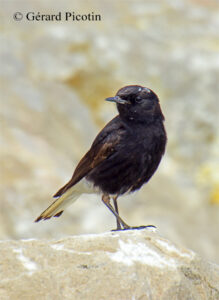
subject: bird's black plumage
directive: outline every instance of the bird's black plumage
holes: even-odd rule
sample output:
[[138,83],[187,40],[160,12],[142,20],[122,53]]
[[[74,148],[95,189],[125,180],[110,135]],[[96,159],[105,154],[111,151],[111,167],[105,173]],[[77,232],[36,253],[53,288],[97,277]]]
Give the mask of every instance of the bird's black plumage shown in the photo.
[[[116,198],[125,193],[134,191],[138,189],[151,178],[158,166],[164,153],[167,139],[163,123],[165,118],[162,113],[157,95],[150,89],[136,85],[124,87],[118,91],[115,97],[107,98],[106,101],[111,101],[116,103],[119,114],[107,124],[97,136],[88,152],[80,161],[70,181],[53,196],[59,197],[36,221],[43,219],[47,219],[53,216],[61,216],[62,210],[55,207],[52,212],[52,206],[64,196],[72,188],[80,182],[82,178],[86,178],[86,181],[92,183],[103,195],[102,199],[109,209],[113,212],[117,219],[117,228],[121,230],[121,224],[125,229],[130,227],[119,217]],[[114,210],[110,203],[110,197],[113,197],[115,208]]]

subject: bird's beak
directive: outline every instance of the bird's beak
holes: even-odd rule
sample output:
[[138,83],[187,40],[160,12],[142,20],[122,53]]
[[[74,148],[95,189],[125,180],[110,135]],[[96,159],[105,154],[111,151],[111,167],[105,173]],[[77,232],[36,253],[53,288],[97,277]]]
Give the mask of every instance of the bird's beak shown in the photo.
[[104,100],[108,101],[113,102],[120,104],[127,104],[131,102],[128,101],[123,99],[118,96],[113,96],[115,97],[109,97]]

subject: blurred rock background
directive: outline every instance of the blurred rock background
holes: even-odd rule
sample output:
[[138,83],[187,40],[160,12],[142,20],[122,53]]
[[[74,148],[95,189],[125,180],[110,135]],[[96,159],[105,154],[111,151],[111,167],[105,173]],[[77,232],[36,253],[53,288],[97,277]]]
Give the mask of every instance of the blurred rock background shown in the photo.
[[[100,128],[117,113],[115,106],[104,101],[106,97],[114,95],[120,87],[130,84],[140,84],[151,88],[159,95],[163,111],[166,117],[166,127],[168,135],[168,145],[166,154],[156,174],[149,183],[142,188],[140,192],[121,198],[119,202],[121,215],[130,225],[155,224],[163,236],[194,250],[207,259],[219,263],[219,170],[218,153],[219,139],[218,128],[219,106],[219,5],[217,0],[185,0],[85,1],[35,1],[31,0],[15,1],[1,0],[0,25],[0,91],[1,101],[0,112],[1,116],[0,139],[0,239],[49,238],[57,238],[75,234],[105,232],[115,227],[115,219],[101,202],[99,197],[94,195],[84,195],[59,218],[37,224],[32,221],[52,202],[52,196],[72,175],[74,168],[81,157],[87,150]],[[94,12],[102,16],[101,22],[44,21],[14,21],[13,14],[18,11],[24,14],[30,11],[48,14],[68,11],[83,14]]]

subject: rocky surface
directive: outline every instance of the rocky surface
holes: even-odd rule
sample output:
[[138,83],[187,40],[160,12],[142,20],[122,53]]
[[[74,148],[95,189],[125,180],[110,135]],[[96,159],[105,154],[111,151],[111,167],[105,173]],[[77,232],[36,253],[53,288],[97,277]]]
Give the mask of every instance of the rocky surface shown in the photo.
[[[0,239],[43,238],[58,238],[72,234],[102,232],[115,227],[115,221],[97,196],[83,196],[58,219],[36,224],[32,222],[39,214],[52,201],[51,196],[71,177],[74,167],[85,152],[101,127],[116,114],[115,107],[103,101],[105,97],[113,95],[121,86],[128,84],[142,84],[155,90],[159,96],[165,116],[168,135],[168,145],[167,152],[158,171],[151,181],[138,193],[119,200],[121,216],[131,225],[154,224],[161,230],[163,235],[196,251],[206,258],[219,263],[219,205],[218,136],[219,53],[218,48],[219,40],[218,19],[219,5],[217,0],[117,1],[73,1],[60,1],[30,0],[16,1],[1,0],[0,23],[0,116],[1,120],[0,135]],[[39,22],[15,21],[12,14],[17,11],[51,13],[68,10],[80,13],[93,11],[102,14],[102,22]]]
[[59,240],[38,240],[6,241],[0,243],[0,263],[1,267],[0,278],[0,300],[12,299],[14,300],[27,299],[84,299],[139,300],[186,300],[219,300],[219,267],[203,260],[192,251],[178,246],[146,229],[139,231],[131,231],[69,237]]

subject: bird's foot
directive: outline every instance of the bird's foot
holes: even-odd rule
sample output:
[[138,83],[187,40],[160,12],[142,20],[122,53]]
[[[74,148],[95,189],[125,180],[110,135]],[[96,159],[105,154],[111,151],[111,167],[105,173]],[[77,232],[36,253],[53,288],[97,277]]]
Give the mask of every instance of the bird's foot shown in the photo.
[[127,228],[122,229],[125,230],[139,230],[148,228],[152,228],[156,229],[156,226],[152,225],[142,225],[140,226],[131,226]]
[[140,226],[129,226],[122,228],[117,228],[110,231],[117,231],[132,230],[139,230],[148,228],[152,228],[156,229],[156,226],[152,225],[144,225]]
[[121,231],[125,229],[119,228],[117,228],[115,229],[110,230],[113,232],[117,231]]

